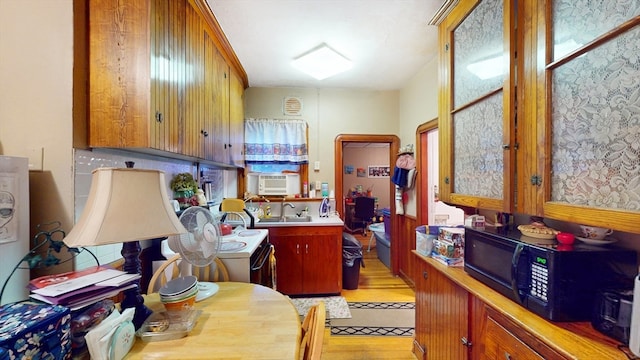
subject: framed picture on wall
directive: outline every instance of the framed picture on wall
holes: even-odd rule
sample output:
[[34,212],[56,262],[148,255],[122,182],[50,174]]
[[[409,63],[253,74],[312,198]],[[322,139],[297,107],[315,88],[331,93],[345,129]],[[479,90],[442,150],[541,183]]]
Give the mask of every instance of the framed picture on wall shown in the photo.
[[363,168],[357,168],[357,177],[365,177],[366,175],[365,169]]
[[387,165],[375,165],[371,166],[368,166],[368,177],[371,178],[386,178],[390,177],[390,167]]

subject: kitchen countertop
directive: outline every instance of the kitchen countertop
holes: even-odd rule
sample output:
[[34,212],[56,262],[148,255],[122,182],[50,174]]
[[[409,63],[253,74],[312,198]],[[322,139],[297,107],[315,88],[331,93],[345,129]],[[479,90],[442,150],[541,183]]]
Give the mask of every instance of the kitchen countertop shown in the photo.
[[257,228],[282,227],[303,227],[326,226],[342,226],[345,224],[339,216],[334,215],[327,217],[320,217],[317,215],[311,215],[312,218],[310,222],[260,222],[259,219],[256,219],[255,226]]

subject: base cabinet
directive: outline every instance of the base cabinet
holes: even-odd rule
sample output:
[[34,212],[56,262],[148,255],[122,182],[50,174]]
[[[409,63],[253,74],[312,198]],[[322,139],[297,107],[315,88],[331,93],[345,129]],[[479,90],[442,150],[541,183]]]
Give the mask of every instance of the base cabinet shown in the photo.
[[339,294],[342,288],[342,246],[341,241],[342,227],[302,227],[298,226],[286,227],[269,227],[269,234],[270,242],[275,246],[277,290],[285,294],[292,295]]
[[414,353],[418,359],[476,359],[487,360],[520,359],[524,360],[535,359],[562,359],[563,357],[530,334],[523,330],[464,289],[428,263],[420,260],[419,273],[416,277],[416,311]]
[[467,359],[469,350],[468,342],[469,324],[468,319],[469,295],[466,291],[424,262],[418,261],[417,269],[420,273],[415,275],[416,283],[416,311],[414,353],[418,359]]
[[482,360],[513,359],[627,359],[622,344],[595,331],[589,322],[557,323],[545,320],[472,278],[461,268],[442,265],[433,259],[422,256],[414,251],[417,271],[415,275],[416,306],[415,335],[413,351],[418,359],[478,359]]

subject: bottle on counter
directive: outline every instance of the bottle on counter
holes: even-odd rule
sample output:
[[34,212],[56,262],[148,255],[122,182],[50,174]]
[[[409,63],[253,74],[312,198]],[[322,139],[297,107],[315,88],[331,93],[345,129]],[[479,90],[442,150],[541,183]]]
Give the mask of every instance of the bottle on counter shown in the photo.
[[308,198],[308,185],[307,181],[304,181],[303,184],[303,198]]

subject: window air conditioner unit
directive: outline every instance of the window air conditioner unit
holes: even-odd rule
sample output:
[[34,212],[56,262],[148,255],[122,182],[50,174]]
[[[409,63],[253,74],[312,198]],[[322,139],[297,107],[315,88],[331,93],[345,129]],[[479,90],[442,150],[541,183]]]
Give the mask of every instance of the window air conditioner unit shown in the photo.
[[300,193],[300,185],[299,174],[260,174],[258,181],[258,195],[294,195]]

